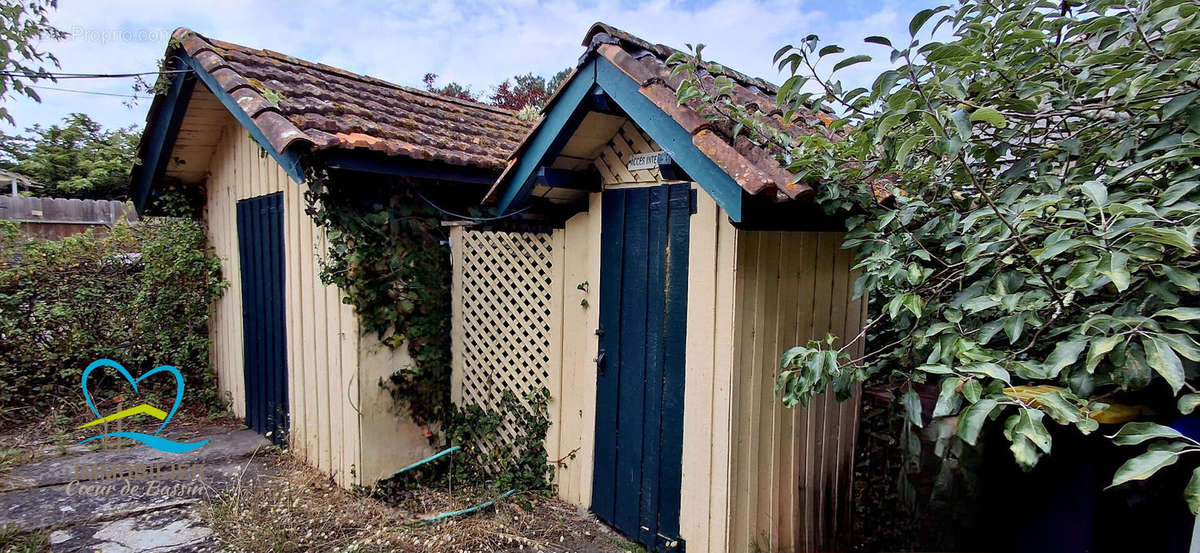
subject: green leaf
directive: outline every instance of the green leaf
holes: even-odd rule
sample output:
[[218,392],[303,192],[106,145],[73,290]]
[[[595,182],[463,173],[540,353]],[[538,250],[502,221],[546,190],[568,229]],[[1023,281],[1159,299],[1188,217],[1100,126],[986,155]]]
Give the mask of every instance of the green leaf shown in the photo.
[[841,53],[845,51],[844,49],[839,46],[835,45],[827,45],[818,51],[818,56],[821,57],[832,54]]
[[1184,498],[1188,505],[1190,512],[1194,515],[1200,515],[1200,467],[1197,467],[1193,472],[1191,477],[1184,491]]
[[997,401],[990,399],[980,399],[979,401],[967,407],[960,415],[957,430],[957,434],[967,443],[973,446],[975,445],[983,425],[992,411],[997,405]]
[[1108,191],[1106,186],[1102,183],[1095,180],[1084,182],[1081,186],[1081,191],[1094,203],[1099,207],[1102,208],[1108,204]]
[[918,12],[910,21],[909,28],[911,36],[915,36],[930,17],[947,8],[946,6],[936,8],[924,9]]
[[964,383],[962,387],[962,391],[965,398],[971,403],[976,403],[980,401],[983,389],[979,381],[974,379],[971,379]]
[[1131,459],[1118,468],[1109,487],[1117,486],[1130,481],[1147,479],[1162,468],[1174,464],[1178,458],[1178,453],[1167,451],[1149,451]]
[[1197,91],[1175,97],[1165,104],[1162,109],[1162,119],[1168,119],[1187,107],[1200,95],[1200,91]]
[[919,134],[913,134],[904,141],[897,150],[895,157],[896,161],[903,163],[906,161],[910,153],[915,146],[922,141],[925,137]]
[[1125,339],[1120,335],[1115,335],[1096,338],[1091,341],[1090,346],[1086,360],[1086,369],[1089,373],[1093,372],[1103,358]]
[[997,128],[1002,129],[1007,126],[1007,122],[1004,116],[997,110],[991,107],[983,107],[973,112],[970,117],[970,122],[976,122],[983,121]]
[[885,37],[876,35],[874,36],[865,37],[864,42],[869,43],[877,44],[890,47],[892,46],[890,40]]
[[1075,423],[1079,421],[1084,417],[1079,407],[1064,398],[1061,391],[1054,391],[1038,395],[1037,402],[1041,408],[1047,412],[1054,420],[1063,424]]
[[846,58],[836,64],[835,64],[832,70],[834,72],[859,63],[871,61],[871,57],[867,55],[857,55]]
[[920,370],[932,374],[937,374],[941,375],[946,374],[950,374],[953,372],[951,368],[943,364],[924,364],[917,367]]
[[900,399],[905,409],[907,419],[914,425],[918,427],[923,427],[922,416],[922,407],[920,398],[916,391],[910,388]]
[[935,418],[949,416],[955,414],[961,406],[962,401],[962,397],[957,390],[960,380],[954,376],[941,380],[939,395],[932,416]]
[[1065,368],[1075,363],[1079,356],[1087,345],[1087,340],[1074,339],[1058,343],[1055,349],[1046,360],[1044,365],[1050,377],[1055,378]]
[[1167,266],[1163,266],[1164,275],[1174,284],[1179,287],[1189,291],[1200,291],[1200,278],[1194,274],[1178,268]]
[[1012,380],[1011,379],[1009,372],[996,363],[985,362],[969,365],[963,368],[962,371],[973,375],[984,375],[1008,383]]
[[1108,436],[1118,445],[1136,445],[1152,439],[1164,438],[1175,439],[1184,439],[1183,435],[1170,427],[1148,422],[1132,422],[1124,424],[1113,436]]
[[1187,415],[1192,413],[1197,405],[1200,405],[1200,394],[1191,393],[1181,396],[1177,402],[1177,407],[1181,414]]
[[1155,317],[1169,317],[1183,321],[1188,321],[1200,319],[1200,308],[1186,307],[1178,307],[1169,309],[1161,310],[1154,314]]
[[1129,256],[1122,252],[1116,251],[1112,251],[1099,271],[1110,279],[1119,291],[1123,291],[1129,288],[1131,275],[1127,267]]
[[965,110],[961,109],[951,112],[951,119],[953,122],[960,138],[964,141],[969,140],[972,134],[972,130],[968,114]]
[[1129,230],[1130,234],[1149,242],[1153,242],[1176,247],[1189,254],[1197,252],[1193,244],[1194,237],[1178,230],[1150,227],[1134,227]]
[[1142,343],[1145,350],[1147,363],[1171,386],[1173,392],[1177,394],[1184,384],[1185,376],[1181,361],[1167,342],[1154,338],[1144,338]]
[[1036,446],[1044,453],[1050,453],[1051,447],[1051,436],[1042,423],[1044,412],[1034,409],[1020,409],[1019,418],[1014,428],[1016,434],[1023,436]]

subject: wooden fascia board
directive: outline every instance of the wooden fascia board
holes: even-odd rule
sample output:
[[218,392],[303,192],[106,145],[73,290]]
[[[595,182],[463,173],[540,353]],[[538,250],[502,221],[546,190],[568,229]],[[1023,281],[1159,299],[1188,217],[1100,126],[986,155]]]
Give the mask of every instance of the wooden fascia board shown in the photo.
[[692,135],[639,91],[640,86],[603,57],[596,57],[596,82],[629,116],[646,133],[702,188],[723,208],[734,222],[740,222],[742,218],[742,187],[694,145]]
[[596,56],[579,70],[558,98],[517,158],[516,166],[500,187],[504,190],[495,212],[502,215],[515,203],[527,197],[535,184],[537,169],[546,165],[573,131],[572,123],[578,124],[580,113],[589,110],[588,94],[595,84],[662,148],[702,188],[726,211],[732,221],[741,223],[743,190],[735,181],[694,145],[691,134],[640,92],[638,84],[602,57]]
[[132,194],[136,211],[141,215],[149,198],[152,185],[161,179],[174,146],[183,117],[186,112],[194,86],[194,80],[187,74],[180,73],[174,76],[171,80],[166,94],[159,100],[154,108],[155,112],[147,129],[142,150],[141,163],[136,165],[131,173]]
[[527,196],[533,187],[537,168],[547,164],[546,160],[556,154],[573,131],[572,124],[578,125],[578,111],[586,107],[584,102],[595,83],[595,73],[596,61],[592,60],[578,70],[548,111],[519,155],[516,165],[506,178],[508,184],[500,183],[500,187],[504,191],[497,205],[496,213],[502,216],[514,202]]
[[248,131],[251,136],[285,171],[293,181],[299,184],[305,181],[303,168],[300,161],[299,154],[289,147],[285,152],[277,152],[272,146],[263,133],[232,96],[224,90],[215,77],[208,73],[198,61],[190,55],[180,52],[179,56],[243,127]]

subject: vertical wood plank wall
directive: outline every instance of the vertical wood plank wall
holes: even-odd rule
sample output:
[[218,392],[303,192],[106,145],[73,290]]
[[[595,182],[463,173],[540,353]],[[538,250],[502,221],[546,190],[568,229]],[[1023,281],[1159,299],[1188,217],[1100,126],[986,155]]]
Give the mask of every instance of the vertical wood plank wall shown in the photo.
[[[831,333],[843,340],[856,336],[865,320],[865,302],[851,300],[853,279],[851,251],[841,249],[841,233],[738,232],[736,284],[733,411],[732,510],[729,552],[757,551],[793,552],[842,549],[847,535],[854,445],[857,431],[858,395],[840,404],[828,393],[815,398],[808,408],[785,409],[773,392],[779,357],[788,348]],[[851,358],[860,354],[861,345],[850,349]]]
[[335,478],[343,487],[360,481],[360,429],[354,405],[359,402],[358,378],[359,351],[357,321],[351,306],[342,304],[339,290],[321,285],[319,258],[325,250],[325,235],[304,212],[303,187],[293,182],[271,157],[265,155],[244,129],[230,118],[214,153],[207,182],[206,220],[209,243],[222,262],[223,277],[232,284],[215,306],[209,332],[212,339],[211,358],[217,372],[220,390],[232,400],[232,408],[240,417],[245,415],[242,345],[242,309],[235,209],[238,200],[284,191],[284,231],[289,414],[291,429],[289,440],[293,453]]
[[[573,504],[590,506],[591,502],[596,406],[596,365],[594,360],[598,350],[598,338],[594,332],[599,326],[601,211],[600,194],[589,194],[589,211],[576,215],[567,221],[565,229],[562,298],[562,356],[561,391],[555,399],[557,419],[553,421],[550,432],[555,433],[556,450],[548,451],[551,461],[566,457],[555,475],[559,496]],[[578,289],[586,281],[586,290]]]
[[689,240],[689,262],[686,367],[684,391],[683,456],[680,522],[681,537],[686,541],[688,551],[718,553],[726,551],[730,518],[731,431],[733,416],[731,397],[733,386],[735,263],[738,233],[729,222],[727,214],[703,191],[697,193],[697,212],[692,217]]

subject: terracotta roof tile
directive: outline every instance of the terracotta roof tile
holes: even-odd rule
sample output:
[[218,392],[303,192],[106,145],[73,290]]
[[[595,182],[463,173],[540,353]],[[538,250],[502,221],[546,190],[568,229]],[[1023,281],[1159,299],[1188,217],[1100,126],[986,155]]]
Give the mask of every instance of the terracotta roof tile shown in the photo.
[[[684,77],[672,75],[665,61],[679,50],[658,44],[654,44],[603,23],[596,23],[588,31],[583,42],[589,51],[580,59],[585,62],[592,54],[603,57],[640,85],[640,92],[694,136],[692,142],[750,194],[768,194],[780,200],[807,200],[813,196],[813,188],[805,183],[795,183],[792,174],[779,164],[771,151],[754,144],[743,136],[734,141],[731,124],[710,122],[698,111],[696,102],[680,106],[676,100],[676,92]],[[782,121],[780,109],[775,101],[776,86],[760,78],[752,77],[722,66],[720,72],[735,81],[729,96],[732,101],[747,108],[766,124],[795,137],[816,133],[831,135],[826,126],[830,115],[823,113],[800,112],[789,122]],[[715,77],[705,71],[700,74],[702,80],[710,85]]]
[[254,49],[205,37],[182,27],[173,34],[185,52],[195,58],[241,106],[277,150],[302,146],[316,150],[365,148],[397,156],[500,171],[505,168],[509,155],[527,134],[533,124],[519,120],[507,110],[451,98],[395,84],[269,50]]

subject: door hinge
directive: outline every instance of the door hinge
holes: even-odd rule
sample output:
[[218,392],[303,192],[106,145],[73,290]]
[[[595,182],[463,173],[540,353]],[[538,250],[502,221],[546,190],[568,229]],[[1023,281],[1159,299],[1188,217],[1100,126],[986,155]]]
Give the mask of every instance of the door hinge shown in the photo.
[[698,212],[698,191],[693,188],[689,190],[689,213],[693,215]]

